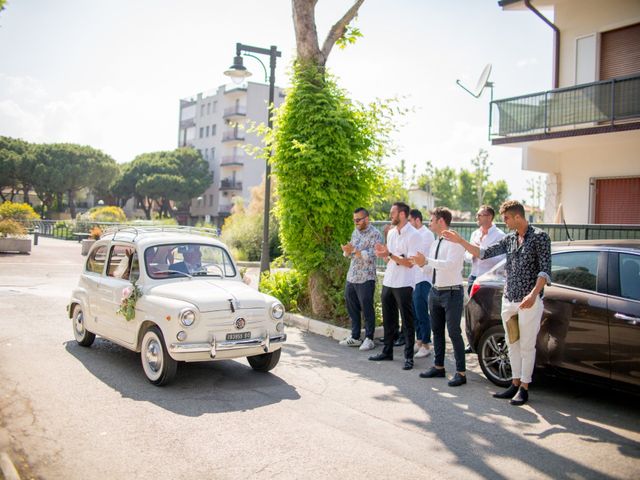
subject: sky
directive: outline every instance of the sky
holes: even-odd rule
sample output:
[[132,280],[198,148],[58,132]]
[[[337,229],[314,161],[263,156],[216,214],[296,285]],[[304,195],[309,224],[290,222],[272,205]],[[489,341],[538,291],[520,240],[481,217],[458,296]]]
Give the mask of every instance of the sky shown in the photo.
[[[177,146],[179,99],[213,89],[229,80],[222,73],[232,64],[236,42],[266,48],[275,44],[283,54],[277,65],[276,84],[287,87],[288,71],[296,51],[290,0],[28,0],[9,0],[0,15],[0,134],[36,143],[69,142],[98,147],[121,164],[141,153],[173,149]],[[503,11],[494,0],[365,0],[353,25],[358,27],[364,36],[342,51],[334,46],[327,65],[351,98],[365,103],[380,98],[398,97],[411,112],[399,119],[394,139],[399,151],[386,162],[393,168],[404,158],[409,172],[414,164],[419,175],[429,160],[437,167],[471,168],[470,161],[482,147],[490,152],[491,180],[506,179],[514,198],[528,200],[527,181],[540,175],[522,170],[519,148],[491,146],[488,139],[489,89],[477,100],[456,85],[457,78],[472,89],[486,64],[491,63],[495,100],[551,89],[552,30],[530,11]],[[318,0],[316,19],[321,43],[332,24],[340,18],[352,2],[348,0]],[[262,81],[261,66],[248,57],[244,65],[254,72],[253,81]]]

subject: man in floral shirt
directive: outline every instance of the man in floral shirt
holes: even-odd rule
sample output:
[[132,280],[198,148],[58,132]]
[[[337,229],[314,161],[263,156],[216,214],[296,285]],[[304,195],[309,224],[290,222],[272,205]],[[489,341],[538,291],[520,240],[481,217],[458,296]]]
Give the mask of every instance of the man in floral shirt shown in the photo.
[[[345,292],[345,299],[348,312],[352,325],[352,332],[350,336],[340,342],[340,345],[358,347],[363,351],[375,348],[373,339],[375,327],[374,295],[376,278],[376,258],[373,246],[383,242],[382,235],[375,227],[370,225],[368,211],[362,207],[354,210],[353,219],[355,226],[350,242],[342,246],[343,255],[351,258],[351,262],[347,277]],[[361,316],[364,316],[365,330],[365,341],[360,341],[361,327]]]
[[516,201],[507,201],[500,207],[500,212],[508,229],[513,231],[493,245],[483,249],[464,240],[456,232],[447,231],[442,234],[448,240],[462,244],[465,249],[478,258],[485,259],[506,253],[506,279],[502,302],[501,316],[506,333],[506,323],[513,315],[518,316],[519,339],[511,344],[507,336],[507,340],[512,371],[512,384],[506,391],[494,394],[494,398],[509,398],[512,405],[524,405],[528,400],[528,389],[535,363],[535,352],[536,340],[540,327],[543,305],[542,295],[544,286],[551,283],[551,248],[549,236],[541,230],[530,225],[526,219],[523,205]]

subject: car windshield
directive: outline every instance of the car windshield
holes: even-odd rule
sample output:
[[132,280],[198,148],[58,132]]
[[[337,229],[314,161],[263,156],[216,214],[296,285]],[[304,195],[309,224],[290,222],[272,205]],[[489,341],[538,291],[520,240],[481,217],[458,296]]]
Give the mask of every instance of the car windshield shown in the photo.
[[171,244],[159,245],[147,248],[144,255],[146,271],[150,278],[157,279],[188,277],[236,277],[236,271],[227,251],[221,247],[213,245],[188,243],[175,243]]

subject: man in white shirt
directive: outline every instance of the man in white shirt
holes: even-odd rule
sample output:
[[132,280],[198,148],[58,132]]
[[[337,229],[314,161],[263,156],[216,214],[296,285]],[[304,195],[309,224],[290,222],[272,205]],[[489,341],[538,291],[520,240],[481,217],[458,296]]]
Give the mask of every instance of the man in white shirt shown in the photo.
[[[470,239],[470,243],[477,246],[482,249],[485,249],[501,240],[505,236],[504,232],[493,224],[495,215],[495,211],[490,205],[483,205],[479,207],[476,216],[476,221],[479,228],[472,233]],[[502,255],[482,260],[465,251],[465,262],[473,265],[468,280],[468,293],[469,295],[476,278],[488,271],[506,257]],[[472,348],[468,345],[465,350],[465,353],[473,353]]]
[[432,327],[435,358],[433,367],[427,371],[419,374],[423,378],[445,377],[444,357],[445,353],[445,325],[453,345],[456,364],[456,372],[447,385],[454,387],[466,384],[466,368],[464,351],[465,347],[460,326],[464,299],[462,272],[464,257],[464,248],[457,244],[444,239],[441,235],[443,231],[448,230],[452,217],[451,211],[444,207],[437,207],[431,213],[430,228],[439,239],[432,244],[427,257],[418,252],[411,260],[425,271],[427,267],[432,267],[432,287],[429,297],[429,309]]
[[413,311],[412,294],[415,281],[415,274],[410,257],[415,256],[420,246],[420,237],[408,221],[410,211],[409,206],[402,202],[395,202],[391,208],[390,215],[392,227],[388,233],[386,246],[381,244],[375,246],[376,256],[384,259],[387,265],[384,277],[381,297],[384,333],[384,345],[382,353],[368,358],[373,361],[393,360],[394,337],[398,329],[398,310],[403,321],[405,338],[403,370],[412,370],[414,363],[414,349],[415,335]]
[[[506,235],[503,231],[493,224],[495,212],[491,206],[483,205],[478,210],[476,216],[476,221],[479,228],[474,231],[471,235],[469,243],[485,249],[501,240]],[[505,255],[501,255],[487,259],[482,260],[465,251],[465,262],[473,264],[468,280],[468,294],[476,278],[488,271],[505,258]]]
[[[412,297],[413,301],[416,335],[415,358],[421,358],[428,357],[431,353],[431,326],[428,308],[428,298],[431,288],[431,272],[425,273],[419,268],[415,268],[415,280],[416,284],[414,288]],[[421,237],[419,252],[425,254],[429,252],[431,245],[434,241],[434,235],[422,222],[422,213],[417,208],[410,211],[409,221]]]

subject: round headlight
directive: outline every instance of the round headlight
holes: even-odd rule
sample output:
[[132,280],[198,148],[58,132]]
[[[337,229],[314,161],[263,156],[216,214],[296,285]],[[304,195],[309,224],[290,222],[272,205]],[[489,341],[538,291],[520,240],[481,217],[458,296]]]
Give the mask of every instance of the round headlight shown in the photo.
[[196,313],[192,310],[188,309],[181,311],[180,317],[180,321],[183,325],[187,327],[192,325],[194,322],[196,318]]
[[274,303],[271,308],[271,315],[273,319],[280,320],[284,315],[285,311],[284,306],[280,303]]

